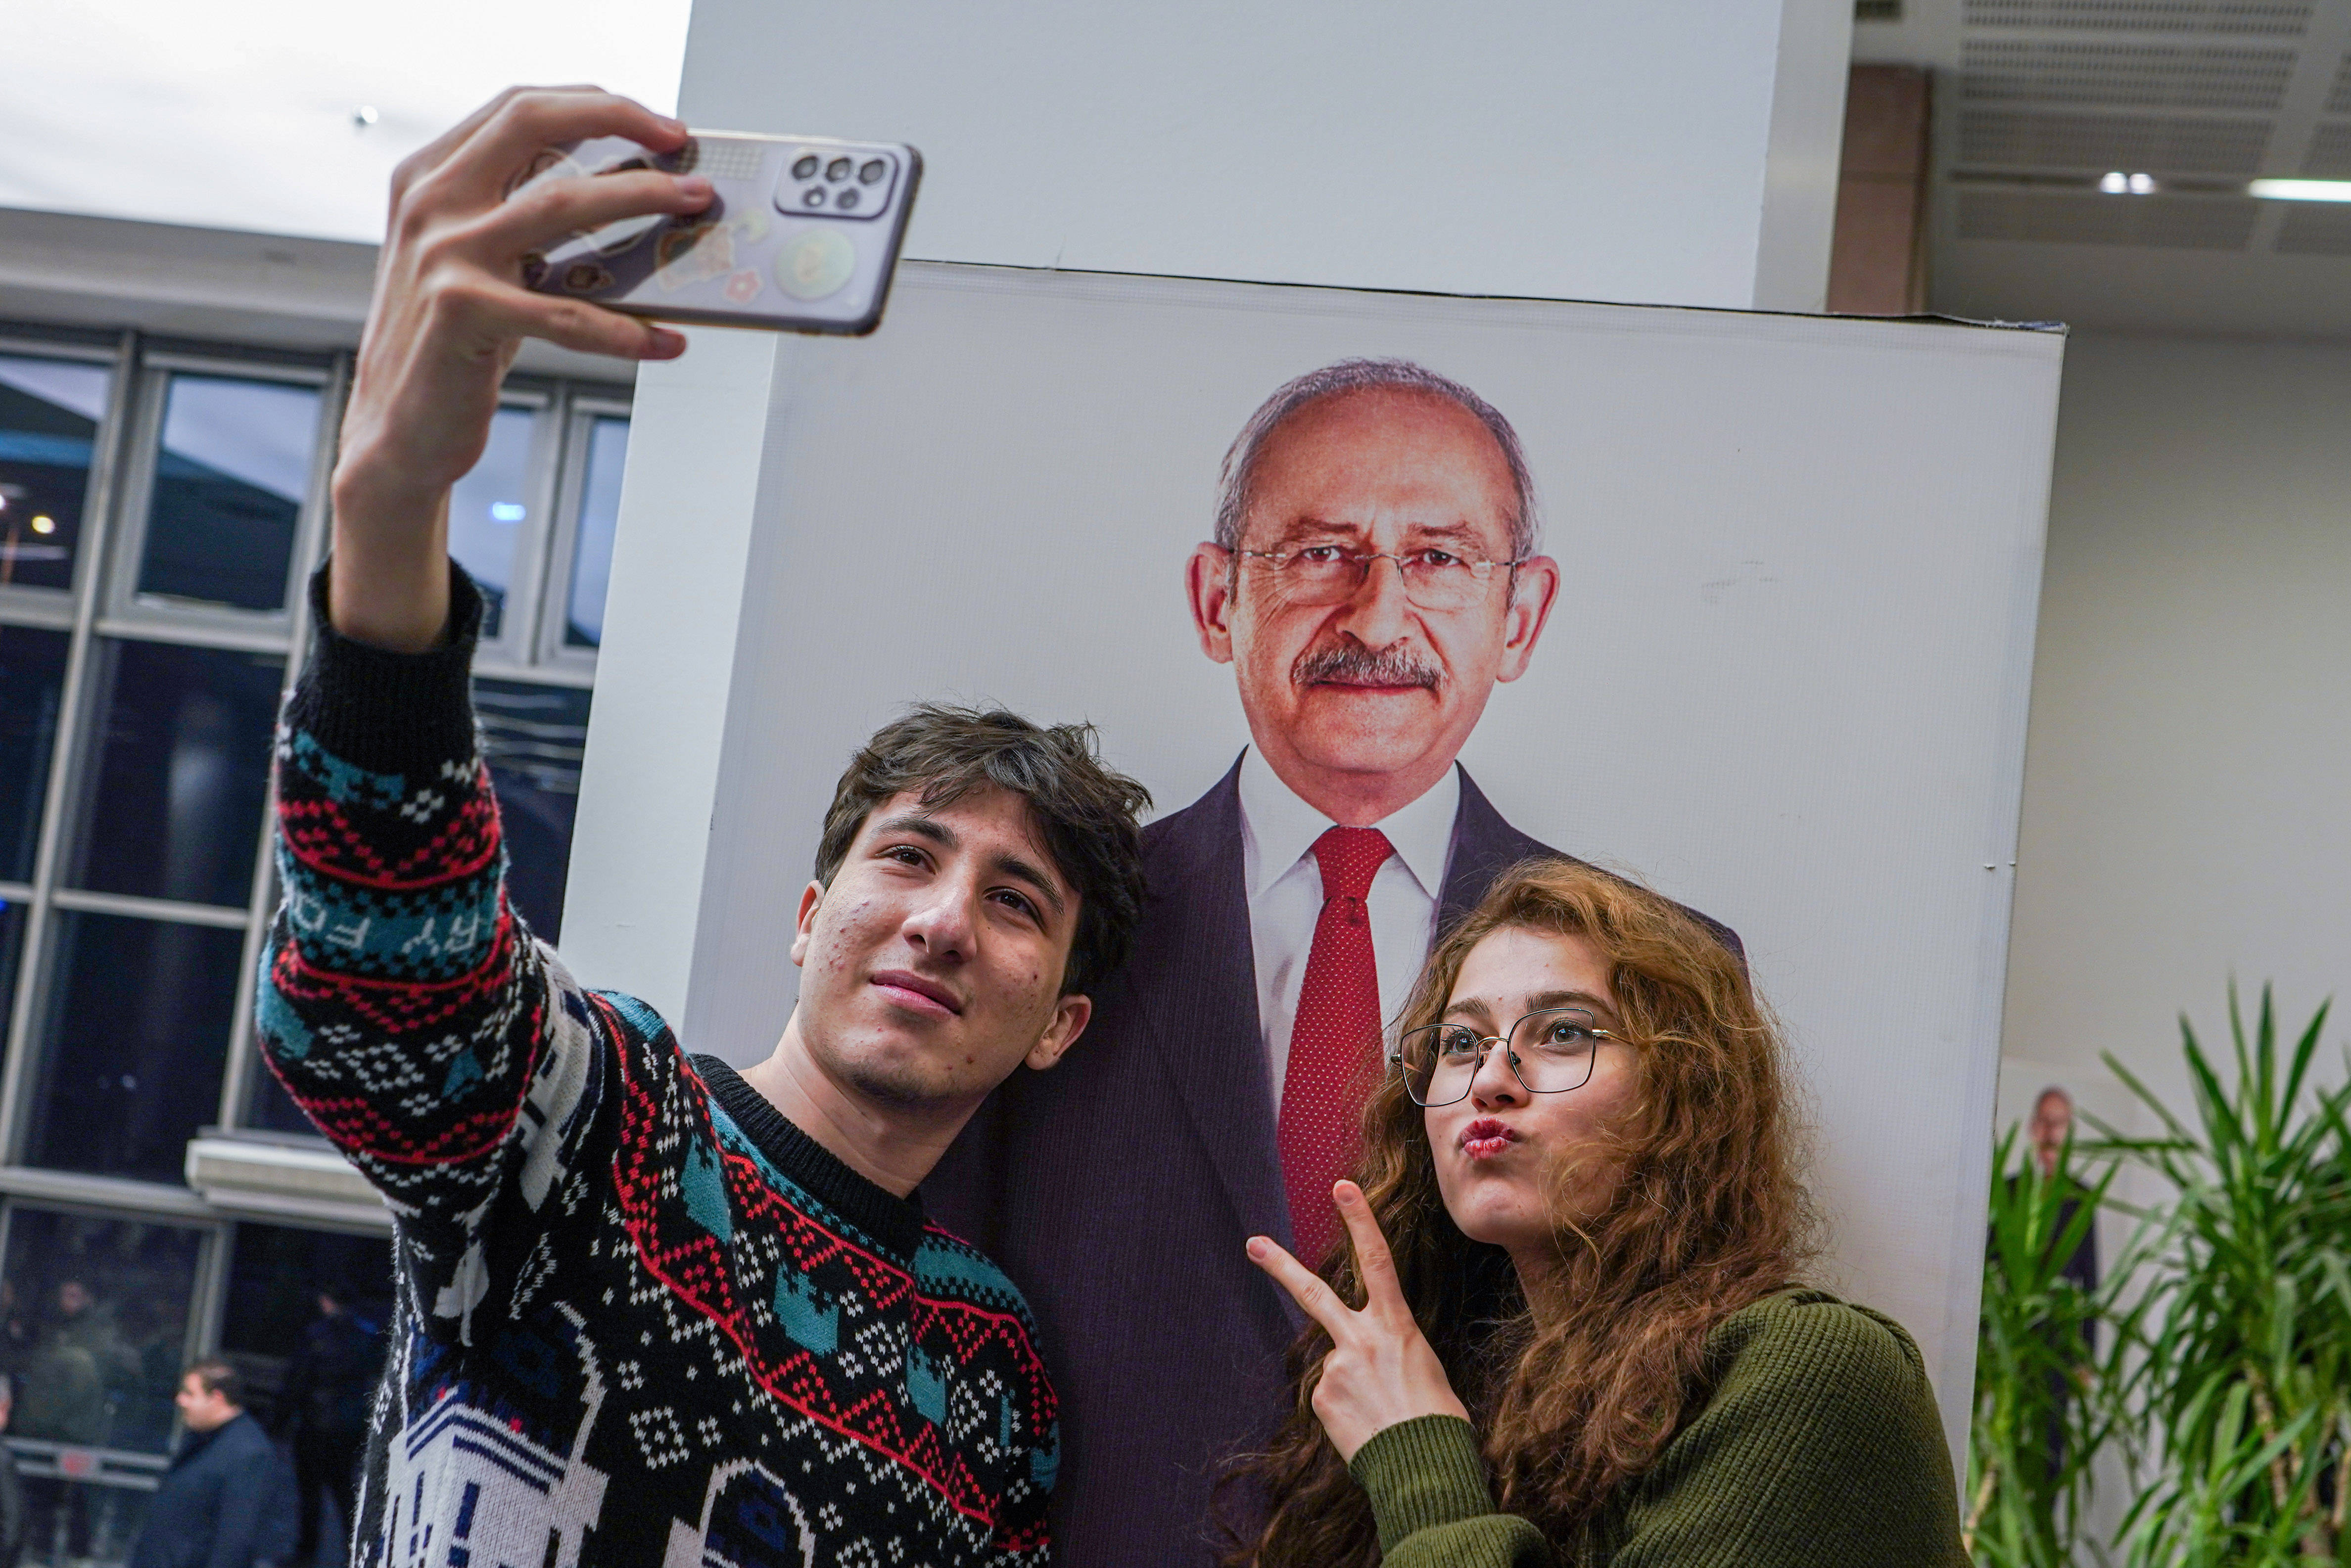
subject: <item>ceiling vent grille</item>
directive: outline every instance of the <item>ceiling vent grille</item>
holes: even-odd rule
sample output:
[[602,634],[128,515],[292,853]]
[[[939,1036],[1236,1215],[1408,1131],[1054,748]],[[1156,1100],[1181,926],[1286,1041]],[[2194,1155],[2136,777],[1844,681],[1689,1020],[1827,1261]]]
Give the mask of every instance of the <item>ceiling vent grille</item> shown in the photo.
[[2052,100],[2068,104],[2273,112],[2279,107],[2293,70],[2294,51],[2277,48],[2003,40],[1972,40],[1964,45],[1962,97],[1972,102]]
[[2351,122],[2332,122],[2321,125],[2314,135],[2302,172],[2306,177],[2325,179],[2351,179]]
[[1959,194],[1959,235],[1962,239],[2036,243],[2116,245],[2172,249],[2242,250],[2248,246],[2261,204],[2250,199],[2037,194],[2008,192],[1966,191]]
[[2269,141],[2272,122],[2262,120],[2191,119],[2148,115],[2095,114],[2004,109],[1970,109],[1961,116],[1959,159],[1964,165],[2098,172],[2116,170],[2250,176],[2257,172]]
[[2280,254],[2339,256],[2351,256],[2351,206],[2313,204],[2295,204],[2280,226],[2274,249]]
[[2217,33],[2300,37],[2309,26],[2313,6],[2309,0],[1965,0],[1964,22],[1970,26],[2116,31]]

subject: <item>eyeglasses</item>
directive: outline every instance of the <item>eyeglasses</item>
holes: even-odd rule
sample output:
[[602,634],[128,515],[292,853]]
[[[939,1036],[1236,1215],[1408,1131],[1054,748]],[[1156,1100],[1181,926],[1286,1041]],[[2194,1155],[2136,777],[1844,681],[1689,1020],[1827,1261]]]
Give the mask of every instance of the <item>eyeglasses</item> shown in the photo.
[[1414,1103],[1426,1108],[1454,1103],[1467,1097],[1490,1048],[1507,1043],[1504,1060],[1520,1085],[1534,1094],[1563,1092],[1581,1088],[1591,1079],[1599,1041],[1623,1040],[1623,1036],[1595,1027],[1592,1013],[1579,1008],[1541,1009],[1520,1018],[1503,1036],[1481,1037],[1474,1030],[1456,1023],[1428,1026],[1404,1032],[1391,1056]]
[[1397,565],[1408,601],[1425,610],[1461,610],[1480,601],[1497,567],[1514,570],[1523,560],[1468,559],[1439,548],[1426,548],[1404,554],[1350,550],[1335,545],[1315,545],[1287,551],[1238,549],[1234,554],[1266,562],[1282,593],[1294,603],[1309,607],[1340,603],[1353,597],[1364,584],[1374,561],[1387,559]]

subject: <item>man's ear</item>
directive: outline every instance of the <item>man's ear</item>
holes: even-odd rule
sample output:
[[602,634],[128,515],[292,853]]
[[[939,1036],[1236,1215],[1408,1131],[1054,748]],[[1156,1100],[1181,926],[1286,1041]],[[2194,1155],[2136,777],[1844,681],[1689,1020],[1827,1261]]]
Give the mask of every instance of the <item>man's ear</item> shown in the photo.
[[790,961],[797,967],[804,966],[811,937],[815,915],[820,904],[825,890],[823,883],[811,881],[803,892],[798,913],[795,937],[790,949]]
[[1515,680],[1524,674],[1559,592],[1561,575],[1556,559],[1546,556],[1531,557],[1516,569],[1513,597],[1505,612],[1506,638],[1496,680],[1504,682]]
[[1234,559],[1231,552],[1214,543],[1202,542],[1193,550],[1186,566],[1187,600],[1203,653],[1218,664],[1230,664],[1233,658],[1233,639],[1228,618],[1233,602]]
[[1083,994],[1071,993],[1058,998],[1054,1015],[1043,1034],[1024,1058],[1029,1068],[1040,1071],[1051,1068],[1078,1039],[1090,1020],[1092,1006],[1091,998]]

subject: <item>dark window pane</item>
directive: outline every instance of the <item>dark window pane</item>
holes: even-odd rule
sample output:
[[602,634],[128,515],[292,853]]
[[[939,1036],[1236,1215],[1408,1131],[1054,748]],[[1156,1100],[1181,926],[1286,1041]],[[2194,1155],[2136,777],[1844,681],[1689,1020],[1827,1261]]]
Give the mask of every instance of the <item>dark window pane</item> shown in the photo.
[[170,384],[137,591],[261,612],[281,608],[300,509],[308,488],[321,398],[317,389],[274,382],[179,374]]
[[55,937],[28,1115],[27,1162],[35,1166],[177,1184],[183,1179],[184,1145],[201,1126],[216,1123],[243,945],[243,931],[60,909],[55,913]]
[[74,821],[75,847],[65,873],[69,886],[241,908],[248,903],[268,778],[271,739],[283,666],[279,656],[109,639],[98,643],[92,717],[97,741],[93,768]]
[[476,679],[474,692],[508,854],[507,890],[511,904],[536,933],[550,943],[558,940],[591,695],[589,690]]
[[69,589],[98,429],[107,404],[111,371],[91,364],[0,355],[0,583]]
[[0,899],[0,1021],[10,1017],[22,956],[22,945],[26,915],[26,905],[14,899]]
[[0,880],[28,881],[32,873],[69,640],[67,632],[16,626],[0,626]]
[[626,417],[601,416],[590,421],[568,608],[565,643],[572,647],[600,647],[630,423]]
[[250,1080],[251,1083],[243,1126],[271,1132],[320,1136],[316,1127],[294,1102],[265,1061],[256,1060]]
[[[172,1397],[188,1352],[187,1325],[201,1250],[201,1232],[192,1228],[152,1221],[69,1215],[16,1203],[9,1207],[5,1262],[0,1262],[0,1312],[5,1313],[5,1351],[19,1388],[11,1423],[12,1435],[44,1442],[161,1453],[168,1448],[175,1417]],[[47,1542],[35,1538],[31,1555],[44,1557]]]
[[526,516],[531,437],[537,415],[528,409],[503,408],[494,416],[488,444],[481,460],[455,487],[450,504],[448,552],[473,577],[486,601],[483,636],[495,638],[501,630],[504,606],[513,583],[517,542]]

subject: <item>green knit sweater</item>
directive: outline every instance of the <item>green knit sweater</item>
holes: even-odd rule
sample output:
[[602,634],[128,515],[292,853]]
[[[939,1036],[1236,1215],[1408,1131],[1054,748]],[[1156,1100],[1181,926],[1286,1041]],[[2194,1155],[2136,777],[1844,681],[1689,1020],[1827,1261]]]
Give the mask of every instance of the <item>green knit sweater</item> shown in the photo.
[[1961,1568],[1956,1486],[1933,1395],[1915,1343],[1891,1319],[1815,1291],[1793,1291],[1767,1298],[1727,1318],[1706,1341],[1708,1399],[1648,1470],[1622,1488],[1600,1519],[1595,1543],[1579,1557],[1520,1517],[1496,1512],[1473,1429],[1452,1416],[1424,1416],[1381,1430],[1357,1450],[1350,1469],[1371,1498],[1386,1568]]

